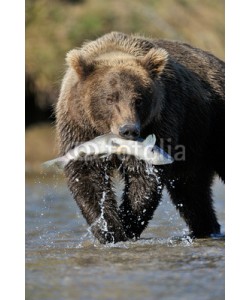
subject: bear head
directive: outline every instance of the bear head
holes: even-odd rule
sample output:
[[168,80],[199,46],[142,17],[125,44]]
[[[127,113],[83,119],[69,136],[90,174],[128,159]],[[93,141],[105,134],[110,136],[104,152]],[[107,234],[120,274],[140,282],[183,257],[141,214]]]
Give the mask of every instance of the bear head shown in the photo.
[[112,48],[94,55],[86,55],[82,49],[76,49],[72,50],[68,53],[66,58],[71,74],[75,79],[72,87],[73,93],[69,105],[71,110],[74,110],[74,115],[80,125],[87,119],[98,133],[102,134],[111,132],[127,139],[136,139],[140,134],[141,129],[150,123],[151,120],[160,116],[161,108],[163,104],[164,90],[161,78],[168,62],[168,55],[167,51],[161,48],[152,48],[144,55],[134,55],[121,50]]

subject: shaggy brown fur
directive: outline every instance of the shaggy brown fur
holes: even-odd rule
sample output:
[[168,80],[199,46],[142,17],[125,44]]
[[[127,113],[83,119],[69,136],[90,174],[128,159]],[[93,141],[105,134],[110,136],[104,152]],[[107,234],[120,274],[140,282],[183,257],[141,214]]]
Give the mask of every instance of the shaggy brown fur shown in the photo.
[[[65,169],[69,187],[75,199],[94,234],[102,243],[124,241],[130,238],[138,238],[150,220],[161,198],[162,187],[166,186],[174,203],[189,226],[193,236],[201,237],[221,232],[213,208],[210,188],[215,172],[224,180],[224,63],[209,53],[182,43],[163,40],[153,40],[116,32],[112,32],[94,41],[86,43],[81,48],[70,51],[67,56],[68,69],[63,80],[59,99],[56,107],[57,131],[60,148],[62,155],[80,143],[91,139],[101,134],[111,132],[135,139],[138,134],[143,138],[152,133],[156,135],[158,144],[168,151],[176,160],[173,164],[155,168],[149,173],[144,162],[129,158],[122,162],[114,155],[107,160],[97,160],[90,162],[70,162]],[[118,168],[125,180],[125,187],[122,204],[118,207],[111,184],[112,173]],[[185,160],[178,160],[178,145],[185,146]]]

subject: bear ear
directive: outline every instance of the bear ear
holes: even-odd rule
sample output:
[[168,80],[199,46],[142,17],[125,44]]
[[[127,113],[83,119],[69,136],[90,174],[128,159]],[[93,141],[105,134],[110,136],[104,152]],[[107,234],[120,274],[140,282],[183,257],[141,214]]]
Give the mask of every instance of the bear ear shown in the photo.
[[89,74],[93,71],[94,67],[92,64],[90,64],[83,58],[80,50],[72,49],[74,50],[69,51],[66,56],[66,61],[69,66],[73,68],[79,77],[80,79],[84,79]]
[[155,49],[153,48],[143,57],[141,61],[143,66],[147,69],[152,79],[155,79],[161,75],[165,67],[168,62],[168,52],[162,48]]

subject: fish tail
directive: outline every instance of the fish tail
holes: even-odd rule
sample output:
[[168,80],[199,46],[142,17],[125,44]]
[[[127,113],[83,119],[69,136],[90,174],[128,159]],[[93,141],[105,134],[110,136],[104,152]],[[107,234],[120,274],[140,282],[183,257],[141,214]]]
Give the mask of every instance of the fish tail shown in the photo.
[[42,165],[43,168],[47,168],[56,167],[60,169],[64,169],[65,165],[66,167],[67,161],[64,157],[61,157],[59,158],[54,159],[44,162]]

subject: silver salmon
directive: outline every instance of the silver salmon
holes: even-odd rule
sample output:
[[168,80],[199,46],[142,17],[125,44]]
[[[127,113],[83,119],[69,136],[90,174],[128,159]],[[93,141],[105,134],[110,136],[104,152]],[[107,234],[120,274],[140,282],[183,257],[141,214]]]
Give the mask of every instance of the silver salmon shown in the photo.
[[173,162],[173,158],[162,149],[155,145],[156,139],[154,134],[148,136],[145,140],[141,141],[136,141],[123,139],[116,135],[112,134],[106,134],[97,137],[74,148],[69,151],[63,156],[57,158],[43,163],[43,167],[47,168],[56,166],[60,169],[64,169],[65,166],[71,161],[95,159],[96,158],[104,158],[110,156],[111,154],[124,155],[130,155],[135,157],[140,160],[143,160],[149,164],[156,165],[160,165],[169,164]]

